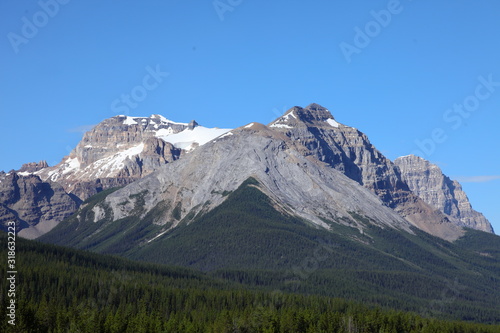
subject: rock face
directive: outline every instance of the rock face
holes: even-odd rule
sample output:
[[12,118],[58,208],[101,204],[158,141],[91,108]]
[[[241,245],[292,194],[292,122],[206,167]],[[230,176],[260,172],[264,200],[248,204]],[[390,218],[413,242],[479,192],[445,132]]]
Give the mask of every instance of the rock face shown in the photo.
[[37,163],[35,162],[34,162],[23,164],[21,168],[17,171],[20,173],[33,173],[40,170],[48,167],[48,165],[46,161],[41,161]]
[[118,116],[104,120],[90,131],[86,133],[81,141],[74,150],[57,165],[53,167],[45,168],[37,173],[44,181],[49,179],[62,185],[66,192],[76,195],[79,199],[84,200],[105,189],[126,185],[149,174],[168,163],[176,160],[183,154],[190,151],[206,140],[224,133],[230,129],[210,129],[199,126],[194,120],[189,123],[178,123],[169,120],[160,115],[153,115],[149,117],[138,117]]
[[56,183],[48,182],[43,182],[38,176],[32,175],[22,176],[15,172],[6,173],[0,173],[0,224],[3,225],[10,221],[15,221],[20,236],[28,238],[33,238],[37,237],[53,228],[57,223],[72,214],[78,207],[78,200],[66,193],[62,187]]
[[269,127],[279,131],[306,147],[310,154],[331,167],[342,172],[348,177],[375,193],[382,201],[386,205],[394,210],[417,227],[427,232],[449,240],[455,239],[463,233],[455,224],[451,223],[445,215],[427,204],[412,192],[401,176],[398,168],[372,145],[365,134],[354,128],[338,123],[327,109],[317,104],[311,104],[305,108],[295,107],[286,112],[283,116],[270,123]]
[[[103,121],[85,135],[76,148],[57,165],[50,168],[45,161],[24,164],[21,169],[8,175],[3,174],[4,180],[2,186],[4,193],[17,193],[17,204],[12,204],[12,195],[0,196],[0,221],[6,220],[0,226],[4,226],[7,221],[14,220],[19,221],[19,228],[31,228],[21,233],[22,236],[32,238],[47,230],[44,226],[49,222],[54,226],[76,210],[82,201],[103,190],[126,185],[149,174],[217,136],[226,132],[230,129],[211,129],[200,126],[194,120],[189,123],[178,123],[169,120],[160,115],[153,115],[149,117],[137,117],[117,116]],[[46,209],[46,204],[50,203],[51,209]],[[22,186],[27,182],[34,186]],[[67,198],[71,198],[71,204],[68,204]],[[8,177],[17,177],[14,181]]]
[[375,224],[411,231],[411,225],[443,239],[454,240],[463,234],[462,225],[492,232],[489,223],[480,219],[457,184],[451,182],[448,188],[450,202],[440,205],[420,195],[413,187],[415,182],[376,149],[364,134],[354,128],[338,123],[327,109],[315,103],[305,107],[295,107],[268,125],[253,123],[234,130],[201,127],[194,120],[189,123],[176,123],[158,115],[147,117],[118,116],[105,120],[86,134],[76,148],[56,166],[50,167],[44,162],[24,164],[20,171],[1,174],[0,220],[17,219],[20,228],[29,227],[24,233],[29,236],[38,235],[48,229],[47,223],[54,225],[76,210],[82,201],[103,190],[120,186],[124,188],[107,197],[107,207],[97,207],[93,219],[106,218],[111,208],[114,221],[142,211],[147,213],[161,206],[162,215],[156,220],[158,224],[173,227],[183,218],[208,211],[225,200],[223,193],[234,191],[248,178],[255,178],[262,186],[261,190],[274,201],[281,211],[300,217],[324,228],[330,228],[329,223],[355,223],[361,232],[364,228],[351,213],[364,215]]
[[146,175],[161,166],[177,159],[181,153],[181,149],[175,148],[172,144],[159,139],[155,135],[158,130],[167,131],[173,134],[180,132],[187,128],[187,124],[181,124],[170,122],[157,114],[147,118],[136,118],[121,116],[117,116],[103,121],[90,131],[86,133],[75,149],[56,166],[43,169],[37,173],[42,179],[57,182],[63,186],[67,193],[71,193],[84,200],[101,191],[108,188],[125,185]]
[[[411,232],[411,224],[381,202],[373,193],[326,164],[307,154],[307,149],[299,143],[278,132],[258,123],[253,123],[232,131],[216,139],[175,162],[167,165],[162,169],[111,194],[101,203],[94,207],[94,219],[91,223],[104,222],[103,229],[121,219],[132,216],[138,217],[136,221],[156,210],[156,224],[164,227],[163,233],[176,227],[181,220],[187,223],[189,219],[209,211],[222,203],[226,197],[226,193],[236,190],[246,179],[253,178],[259,182],[261,191],[271,199],[278,210],[290,215],[302,217],[318,227],[329,229],[333,223],[346,224],[357,228],[362,232],[366,226],[352,217],[353,212],[369,218],[372,224]],[[110,212],[107,216],[100,212]]]
[[399,167],[403,178],[413,192],[430,205],[438,209],[449,217],[449,219],[458,225],[493,233],[493,228],[487,219],[480,213],[474,210],[460,184],[443,174],[441,169],[437,166],[422,158],[412,155],[397,158],[394,163]]

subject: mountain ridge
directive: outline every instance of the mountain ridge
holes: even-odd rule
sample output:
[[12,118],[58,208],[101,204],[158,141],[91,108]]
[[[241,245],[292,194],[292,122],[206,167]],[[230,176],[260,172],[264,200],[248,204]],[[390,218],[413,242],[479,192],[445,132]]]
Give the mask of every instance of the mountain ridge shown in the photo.
[[441,169],[436,165],[420,157],[411,155],[401,157],[397,158],[394,162],[402,172],[402,175],[411,190],[428,204],[438,209],[449,217],[448,218],[458,225],[488,232],[494,233],[493,229],[491,225],[484,215],[474,210],[469,201],[459,182],[451,179],[443,174]]
[[[243,143],[235,141],[235,137],[248,136],[245,145],[251,145],[253,139],[262,141],[265,137],[276,146],[268,154],[280,151],[279,146],[287,147],[295,152],[283,157],[288,163],[275,163],[274,169],[287,168],[289,163],[297,163],[326,166],[343,174],[377,196],[383,206],[387,206],[411,224],[425,231],[452,241],[463,235],[462,226],[476,227],[489,232],[493,231],[486,218],[479,223],[464,224],[458,221],[437,206],[429,204],[410,189],[398,166],[384,156],[371,144],[366,135],[354,128],[337,122],[328,109],[313,103],[304,108],[295,106],[266,126],[255,122],[233,129],[204,129],[194,121],[187,123],[173,122],[160,115],[141,117],[117,116],[104,121],[85,134],[82,140],[73,151],[56,166],[50,167],[43,163],[28,164],[16,172],[19,177],[32,176],[39,177],[40,181],[57,182],[79,204],[93,194],[112,187],[127,185],[166,168],[183,179],[190,176],[168,165],[196,153],[199,146],[226,145],[226,152]],[[220,204],[220,198],[205,188],[205,200]],[[218,188],[213,191],[222,193],[234,190],[244,179],[240,179],[228,188]],[[306,215],[307,208],[302,206],[302,217],[321,223],[313,214]],[[221,150],[216,149],[205,155],[205,161],[211,161]],[[128,206],[124,205],[120,210],[114,209],[113,213],[121,219]],[[286,191],[286,181],[282,180],[281,189],[274,192]],[[196,164],[204,172],[203,162],[199,160]],[[194,167],[181,164],[180,168],[191,169]],[[220,161],[218,169],[223,169],[225,164]],[[13,217],[7,212],[1,216],[9,218]],[[255,146],[255,152],[265,146]],[[231,160],[231,156],[226,153],[226,161]],[[314,208],[315,203],[310,200],[309,205]],[[270,158],[261,154],[260,159]],[[293,206],[300,206],[295,199]],[[236,142],[227,145],[227,140]],[[469,203],[465,195],[464,204]],[[73,212],[69,209],[65,217]],[[256,176],[252,173],[245,176]],[[323,171],[316,174],[322,176]],[[241,160],[247,157],[239,156]]]

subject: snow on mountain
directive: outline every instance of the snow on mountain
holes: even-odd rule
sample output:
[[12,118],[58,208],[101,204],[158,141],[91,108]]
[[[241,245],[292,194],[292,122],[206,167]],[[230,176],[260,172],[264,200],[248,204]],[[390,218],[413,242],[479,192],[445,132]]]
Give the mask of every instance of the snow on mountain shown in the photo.
[[116,116],[105,120],[86,133],[76,148],[57,165],[53,167],[46,167],[33,173],[43,180],[47,180],[60,182],[68,193],[73,193],[83,200],[101,190],[110,187],[123,185],[147,175],[165,164],[176,160],[183,154],[191,152],[196,148],[230,131],[230,129],[208,128],[199,125],[194,121],[187,123],[174,122],[158,114],[154,114],[148,117]]
[[186,129],[178,133],[174,133],[170,134],[170,132],[162,130],[157,132],[156,136],[161,139],[174,145],[174,147],[182,149],[187,151],[191,151],[198,146],[204,145],[206,143],[230,131],[232,129],[208,128],[202,126],[198,126],[193,129]]
[[334,127],[338,128],[339,127],[339,123],[337,122],[333,119],[327,119],[327,121],[326,119],[327,123]]

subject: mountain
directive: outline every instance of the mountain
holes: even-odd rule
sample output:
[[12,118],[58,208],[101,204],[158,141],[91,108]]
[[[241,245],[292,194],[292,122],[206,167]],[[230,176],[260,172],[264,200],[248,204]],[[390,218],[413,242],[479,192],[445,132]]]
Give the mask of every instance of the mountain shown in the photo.
[[412,191],[428,204],[444,213],[455,224],[466,227],[493,233],[493,228],[487,219],[480,213],[473,209],[468,199],[459,182],[455,181],[444,175],[439,167],[420,157],[412,155],[408,155],[395,160],[395,164],[401,169],[402,177]]
[[[363,133],[352,127],[338,123],[327,109],[317,104],[312,104],[304,108],[294,107],[267,126],[253,123],[235,130],[201,127],[196,122],[178,123],[157,115],[146,117],[117,116],[104,121],[88,132],[74,150],[57,165],[50,168],[45,162],[28,164],[17,170],[4,175],[16,175],[18,180],[28,176],[45,186],[47,193],[33,192],[29,187],[21,194],[28,199],[14,199],[6,195],[2,195],[2,220],[16,219],[19,230],[38,226],[36,231],[20,230],[23,237],[35,237],[47,231],[74,211],[83,201],[104,190],[131,184],[128,190],[140,193],[143,187],[155,192],[154,199],[146,200],[142,208],[146,214],[160,202],[170,210],[159,223],[173,228],[186,216],[207,212],[223,202],[226,197],[219,194],[232,192],[245,180],[256,175],[263,191],[273,199],[281,209],[327,229],[330,222],[324,221],[352,220],[350,211],[360,211],[376,223],[406,230],[413,226],[447,240],[454,240],[463,235],[463,226],[492,232],[491,226],[485,218],[462,207],[460,219],[432,202],[413,186],[415,182],[405,177],[404,169],[393,163],[377,150]],[[135,209],[134,203],[112,206],[114,220],[127,216]],[[132,183],[151,174],[175,185],[156,184]],[[52,196],[50,192],[61,193],[61,187],[64,193],[51,199],[51,209],[43,208],[46,219],[35,202],[44,202],[43,196]],[[24,209],[31,209],[30,219],[22,219],[26,214],[18,214],[12,200],[24,201]],[[16,192],[14,182],[4,181],[4,193]],[[330,185],[346,181],[345,177],[353,181],[340,189]],[[278,152],[287,163],[275,159]],[[315,196],[307,189],[312,182]],[[455,199],[466,194],[456,191]],[[178,216],[178,220],[169,218],[168,214]],[[183,170],[193,170],[189,176]],[[359,185],[370,192],[360,191]],[[190,194],[183,189],[189,189],[194,192]],[[299,163],[292,167],[294,159]],[[231,168],[239,172],[225,171]],[[62,208],[58,207],[60,196]],[[202,152],[195,154],[203,146]]]
[[402,178],[398,167],[377,150],[369,141],[365,134],[354,128],[338,123],[327,109],[317,104],[311,104],[305,108],[295,107],[286,112],[283,116],[270,123],[269,127],[281,132],[293,140],[301,143],[317,159],[326,163],[331,167],[342,172],[347,176],[376,194],[385,205],[393,209],[404,218],[422,230],[446,239],[453,240],[460,236],[461,232],[457,226],[449,221],[447,217],[435,208],[428,205],[410,190],[408,186]]
[[[226,197],[222,203],[211,210],[193,217],[186,216],[173,229],[161,224],[166,211],[180,218],[181,207],[176,212],[168,210],[163,203],[146,213],[140,209],[147,200],[147,192],[121,197],[134,202],[134,210],[127,217],[113,221],[112,203],[122,190],[102,192],[85,203],[80,211],[40,238],[40,241],[72,246],[107,254],[117,254],[131,259],[192,268],[202,270],[213,276],[243,284],[251,288],[266,288],[286,293],[290,292],[343,298],[400,310],[417,312],[427,316],[497,323],[499,316],[500,237],[480,231],[469,230],[459,239],[452,243],[432,236],[414,227],[409,231],[377,223],[368,218],[351,211],[348,218],[329,223],[329,230],[286,212],[270,197],[264,193],[265,187],[254,178],[248,178],[233,192],[220,194]],[[148,185],[156,184],[151,174],[140,182],[151,179]],[[355,185],[362,191],[377,198],[361,186]],[[348,186],[353,181],[348,180],[338,186]]]
[[[4,226],[8,220],[16,220],[21,237],[34,238],[46,232],[75,211],[81,202],[95,194],[109,188],[126,185],[151,173],[165,164],[170,163],[199,146],[230,130],[199,126],[194,120],[189,123],[178,123],[169,120],[160,115],[153,115],[149,117],[116,116],[105,120],[86,133],[76,148],[57,165],[50,168],[46,162],[26,164],[19,170],[0,175],[0,189],[4,194],[0,194],[0,220]],[[24,183],[39,185],[24,186]]]
[[117,116],[103,121],[90,131],[86,133],[75,149],[56,166],[45,168],[35,173],[43,180],[49,179],[60,183],[68,193],[74,194],[82,200],[86,199],[104,189],[118,186],[122,186],[151,173],[158,168],[179,158],[181,154],[188,152],[212,139],[228,131],[224,129],[210,129],[200,126],[194,121],[188,123],[179,123],[171,121],[159,115],[154,115],[146,117]]
[[426,314],[497,323],[499,304],[499,237],[493,234],[464,227],[446,213],[427,203],[414,192],[406,181],[402,169],[382,155],[359,130],[337,122],[328,110],[315,103],[304,108],[295,107],[267,126],[255,122],[226,132],[169,162],[129,184],[104,190],[85,200],[76,212],[38,239],[39,241],[125,257],[131,259],[191,268],[255,288],[264,286],[284,291],[340,297]]
[[[172,163],[165,164],[162,168],[116,191],[107,192],[84,203],[78,212],[41,240],[115,254],[129,254],[137,259],[141,259],[157,244],[168,244],[175,233],[183,233],[227,202],[231,196],[249,182],[270,203],[275,220],[286,220],[293,224],[308,225],[323,232],[331,232],[341,227],[347,227],[351,237],[360,237],[374,226],[413,234],[419,229],[446,240],[453,241],[464,235],[464,230],[436,208],[430,206],[411,191],[401,176],[400,169],[373,147],[364,134],[355,129],[336,122],[328,110],[314,103],[306,108],[294,107],[268,126],[252,123],[225,133]],[[259,214],[254,214],[255,219],[261,218]]]
[[[19,224],[17,230],[21,230],[20,236],[31,238],[35,238],[43,234],[52,228],[59,222],[70,216],[78,207],[79,202],[75,197],[65,192],[60,184],[49,181],[43,181],[37,176],[30,174],[24,176],[14,172],[0,172],[0,225],[6,225],[10,221],[15,221]],[[24,165],[21,170],[28,169],[34,165]],[[19,171],[20,174],[27,171]]]

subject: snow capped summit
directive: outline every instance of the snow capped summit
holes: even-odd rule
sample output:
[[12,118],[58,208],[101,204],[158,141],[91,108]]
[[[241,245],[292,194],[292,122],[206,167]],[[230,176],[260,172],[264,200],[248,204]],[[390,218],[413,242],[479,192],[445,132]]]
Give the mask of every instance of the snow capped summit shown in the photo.
[[199,125],[193,120],[188,123],[174,122],[157,113],[147,117],[140,117],[120,115],[105,120],[86,133],[75,149],[56,166],[43,168],[35,173],[43,180],[57,181],[62,184],[65,190],[84,200],[99,191],[111,187],[125,185],[150,173],[166,164],[178,159],[182,154],[188,153],[196,148],[229,131],[231,129],[207,128]]
[[[402,179],[403,173],[370,143],[366,135],[354,128],[338,123],[328,109],[313,103],[304,108],[295,106],[267,126],[257,122],[253,122],[234,129],[209,128],[201,126],[193,120],[188,123],[175,122],[155,113],[148,117],[116,116],[103,121],[87,132],[75,149],[58,164],[50,168],[45,161],[27,164],[17,171],[13,171],[12,176],[16,181],[42,183],[47,188],[60,187],[60,192],[71,198],[65,203],[67,209],[57,208],[66,213],[59,214],[55,223],[74,211],[75,206],[96,193],[109,188],[122,187],[153,173],[171,172],[181,178],[192,178],[186,174],[198,173],[200,179],[221,177],[219,173],[223,165],[233,165],[234,169],[251,171],[248,175],[261,173],[262,177],[268,177],[273,169],[259,163],[275,159],[274,154],[282,153],[286,160],[280,159],[275,161],[280,167],[279,173],[289,167],[288,162],[298,167],[311,160],[329,170],[341,173],[373,194],[416,227],[445,239],[453,239],[461,234],[458,225],[451,223],[443,213],[430,206],[412,192],[410,188],[415,166],[424,163],[416,157],[406,160],[407,180]],[[489,231],[487,220],[480,220],[471,213],[466,221],[459,220],[466,225]],[[441,174],[436,166],[417,169],[435,171],[438,176],[429,180],[429,184],[441,184]],[[473,210],[458,205],[461,216]],[[257,155],[257,160],[249,160],[244,151]],[[10,173],[2,177],[0,172],[0,184],[5,184]],[[34,198],[40,194],[32,189],[28,194]],[[455,189],[456,198],[461,198],[466,195]],[[239,165],[243,159],[256,165]],[[287,189],[288,183],[284,181],[279,189]],[[303,171],[296,169],[293,174],[304,175]],[[36,213],[30,223],[37,225]],[[185,160],[198,160],[195,166]],[[317,187],[303,183],[312,191]],[[227,160],[228,156],[238,157],[233,161]],[[179,168],[187,173],[173,171]],[[212,195],[212,190],[205,192],[208,196]],[[259,166],[253,171],[247,168]],[[182,166],[191,165],[188,170]],[[236,180],[231,186],[237,186]],[[268,155],[262,154],[267,149]],[[221,164],[215,168],[214,163]],[[200,153],[207,157],[199,157]]]
[[186,151],[187,152],[191,151],[195,148],[202,145],[223,134],[231,130],[230,129],[210,128],[199,126],[197,122],[193,120],[188,123],[175,122],[170,120],[159,114],[154,114],[149,117],[141,117],[117,116],[118,120],[122,121],[123,125],[132,126],[140,126],[145,133],[149,133],[149,135],[160,139],[171,144],[175,147]]

